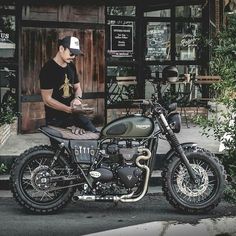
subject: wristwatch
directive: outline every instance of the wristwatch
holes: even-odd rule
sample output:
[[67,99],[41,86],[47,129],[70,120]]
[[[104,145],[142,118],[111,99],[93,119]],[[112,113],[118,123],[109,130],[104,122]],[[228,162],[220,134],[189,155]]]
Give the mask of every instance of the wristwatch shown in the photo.
[[82,100],[82,97],[78,96],[75,96],[76,99],[81,100]]

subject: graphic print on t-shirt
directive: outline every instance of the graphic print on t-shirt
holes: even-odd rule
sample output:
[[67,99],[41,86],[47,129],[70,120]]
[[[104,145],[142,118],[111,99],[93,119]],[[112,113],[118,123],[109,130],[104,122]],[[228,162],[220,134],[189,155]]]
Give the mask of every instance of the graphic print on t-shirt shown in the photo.
[[72,89],[73,87],[69,82],[69,78],[68,80],[67,74],[65,74],[65,78],[64,83],[60,88],[60,90],[63,89],[63,95],[61,95],[65,98],[67,98],[71,96],[70,90],[70,86]]

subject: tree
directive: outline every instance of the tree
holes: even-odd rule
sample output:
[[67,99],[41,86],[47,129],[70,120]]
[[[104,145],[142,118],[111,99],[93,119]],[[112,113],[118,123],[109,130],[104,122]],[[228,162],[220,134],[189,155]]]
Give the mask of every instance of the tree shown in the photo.
[[[218,33],[212,44],[212,57],[210,63],[210,70],[212,75],[217,75],[221,76],[221,81],[213,85],[218,95],[216,101],[219,104],[223,104],[225,108],[224,111],[219,111],[216,117],[209,119],[202,117],[197,117],[197,121],[203,129],[203,134],[208,135],[208,130],[213,129],[213,134],[216,139],[223,142],[225,150],[222,156],[222,161],[227,171],[229,178],[229,184],[225,192],[227,198],[232,201],[236,202],[236,131],[236,14],[227,17],[227,23],[221,32]],[[228,138],[222,139],[222,137],[226,137],[226,133]]]

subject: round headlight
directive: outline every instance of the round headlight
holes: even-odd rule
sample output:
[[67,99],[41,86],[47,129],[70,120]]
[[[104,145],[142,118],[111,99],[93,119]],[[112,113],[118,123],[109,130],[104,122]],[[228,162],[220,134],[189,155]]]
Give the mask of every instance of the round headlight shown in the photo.
[[172,113],[168,115],[167,120],[170,127],[173,131],[175,133],[179,133],[181,129],[181,117],[179,113]]

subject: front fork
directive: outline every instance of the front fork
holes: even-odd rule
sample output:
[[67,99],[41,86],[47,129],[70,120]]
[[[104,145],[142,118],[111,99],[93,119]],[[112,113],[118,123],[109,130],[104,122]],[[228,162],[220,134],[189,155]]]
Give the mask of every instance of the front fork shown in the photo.
[[165,133],[168,140],[170,144],[175,150],[186,167],[190,176],[191,180],[195,183],[197,183],[197,180],[196,175],[192,167],[191,166],[189,161],[186,156],[183,148],[180,144],[175,134],[171,128],[170,127],[163,114],[160,114],[160,118],[162,123],[165,128]]

